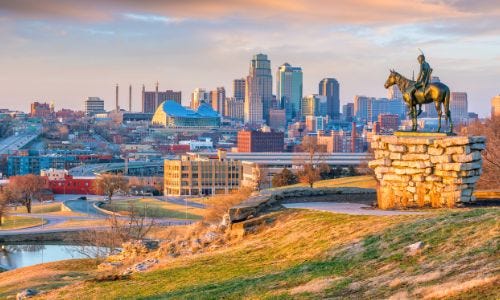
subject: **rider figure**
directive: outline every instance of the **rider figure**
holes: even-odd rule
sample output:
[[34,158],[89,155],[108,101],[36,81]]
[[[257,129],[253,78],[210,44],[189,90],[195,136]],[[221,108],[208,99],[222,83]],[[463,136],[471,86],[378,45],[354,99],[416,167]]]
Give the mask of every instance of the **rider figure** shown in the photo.
[[[420,91],[425,92],[425,89],[429,83],[431,77],[432,69],[429,64],[425,61],[425,57],[422,52],[417,58],[420,65],[420,71],[417,79],[414,85],[413,85],[408,88],[408,92],[413,100],[415,106],[417,103],[415,96],[416,91]],[[420,115],[422,111],[422,104],[419,104],[418,115]]]

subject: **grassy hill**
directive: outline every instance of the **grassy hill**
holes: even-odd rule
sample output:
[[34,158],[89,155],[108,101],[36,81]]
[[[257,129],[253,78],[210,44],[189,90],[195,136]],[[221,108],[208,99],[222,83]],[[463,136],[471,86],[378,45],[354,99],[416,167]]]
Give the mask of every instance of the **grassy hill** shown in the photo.
[[[53,290],[42,297],[50,299],[161,299],[242,299],[315,299],[323,297],[386,298],[393,296],[427,298],[452,297],[457,299],[468,298],[495,299],[500,295],[498,270],[499,238],[499,208],[482,209],[448,210],[425,215],[388,217],[372,216],[355,216],[300,210],[288,210],[269,215],[275,221],[268,228],[264,228],[258,233],[232,243],[221,250],[173,259],[165,259],[153,271],[133,275],[130,279],[108,282],[98,282],[87,279],[96,271],[80,261],[48,264],[45,268],[51,272],[41,272],[38,266],[3,273],[0,279],[0,296],[6,296],[28,286],[48,290],[68,283],[68,286]],[[417,255],[411,257],[405,247],[420,240],[425,245]],[[38,274],[28,281],[23,274]],[[72,271],[72,264],[80,266]]]
[[[427,214],[396,216],[359,216],[313,211],[288,209],[267,215],[268,225],[243,238],[232,239],[225,247],[203,253],[175,258],[163,257],[158,265],[148,272],[133,274],[129,279],[101,282],[94,280],[96,273],[95,263],[89,260],[72,260],[24,268],[3,273],[0,277],[0,298],[9,296],[28,287],[47,291],[40,299],[257,299],[308,299],[331,298],[380,299],[434,299],[439,298],[462,299],[500,299],[499,249],[500,241],[500,209],[495,207],[454,209],[426,210]],[[369,177],[335,179],[321,183],[330,186],[356,186],[371,187]],[[406,246],[422,241],[424,246],[415,253],[411,253]]]

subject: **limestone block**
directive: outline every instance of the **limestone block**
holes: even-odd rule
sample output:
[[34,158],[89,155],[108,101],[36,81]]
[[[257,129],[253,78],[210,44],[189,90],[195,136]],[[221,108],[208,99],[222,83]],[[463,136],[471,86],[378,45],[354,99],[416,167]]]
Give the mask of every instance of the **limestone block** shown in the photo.
[[459,136],[455,137],[448,137],[440,139],[438,139],[434,141],[434,145],[441,146],[441,147],[446,148],[452,146],[461,146],[466,145],[471,143],[471,139],[469,137],[465,136]]
[[394,144],[389,144],[388,147],[389,151],[393,153],[396,152],[402,153],[406,152],[406,146],[402,145]]
[[443,183],[454,184],[474,184],[479,180],[479,176],[473,176],[471,177],[462,177],[458,178],[450,177],[444,177],[443,179]]
[[430,175],[425,177],[425,181],[432,182],[440,182],[442,181],[442,177],[434,175]]
[[387,158],[383,158],[381,159],[373,160],[368,163],[369,167],[372,168],[379,166],[391,166],[391,160]]
[[442,155],[444,152],[444,148],[431,146],[427,148],[429,149],[428,150],[427,153],[431,155]]
[[468,196],[468,197],[472,196],[473,190],[474,189],[468,188],[467,189],[463,189],[461,192],[461,196]]
[[381,141],[388,144],[398,144],[398,137],[396,136],[381,136],[380,138],[380,142]]
[[478,162],[462,163],[462,165],[461,170],[466,171],[470,170],[481,169],[482,165],[482,161],[476,161]]
[[445,149],[445,153],[448,154],[469,154],[471,151],[470,146],[466,145],[467,146],[456,146],[448,147]]
[[431,163],[435,164],[442,163],[447,163],[452,162],[452,158],[451,155],[442,155],[438,156],[431,156],[430,159]]
[[392,152],[394,153],[390,153],[389,158],[389,159],[394,160],[401,160],[402,158],[402,153],[398,153]]
[[374,154],[375,159],[388,158],[390,154],[390,152],[388,151],[380,150],[376,150],[375,149]]
[[479,151],[475,151],[468,154],[453,154],[452,156],[452,160],[455,162],[470,162],[475,161],[481,159],[481,154]]
[[462,168],[464,164],[460,163],[437,163],[435,166],[436,170],[453,171],[460,171]]
[[374,142],[380,141],[381,137],[380,135],[373,135],[372,137],[372,141],[376,141]]
[[398,141],[401,143],[404,143],[410,145],[429,145],[433,144],[434,140],[434,138],[420,137],[400,137]]
[[482,136],[471,136],[470,138],[469,136],[470,143],[480,143],[484,144],[486,141],[486,137]]
[[383,180],[390,181],[407,182],[409,182],[411,178],[410,176],[406,175],[387,174],[385,174],[383,178]]
[[422,169],[427,168],[432,166],[432,163],[429,161],[407,161],[408,167],[414,168],[418,168]]
[[406,168],[394,168],[394,170],[395,174],[404,175],[409,175],[420,174],[425,172],[425,169],[409,168],[410,167]]
[[420,160],[429,160],[430,156],[429,154],[404,154],[402,157],[403,160],[411,161]]
[[411,180],[414,182],[421,182],[425,181],[426,176],[419,174],[417,175],[413,175]]
[[392,171],[391,168],[383,166],[379,166],[374,169],[375,174],[383,174],[388,173]]
[[372,141],[370,144],[371,148],[374,149],[379,149],[379,142],[375,141]]
[[406,188],[407,191],[413,194],[417,193],[416,192],[416,187],[410,186]]
[[410,162],[407,161],[395,160],[391,162],[391,166],[404,167],[408,167],[408,166]]
[[411,153],[426,153],[427,151],[427,145],[409,145],[408,148],[408,152]]
[[424,174],[427,175],[428,175],[432,174],[433,170],[432,167],[428,167],[430,168],[426,168],[424,171]]

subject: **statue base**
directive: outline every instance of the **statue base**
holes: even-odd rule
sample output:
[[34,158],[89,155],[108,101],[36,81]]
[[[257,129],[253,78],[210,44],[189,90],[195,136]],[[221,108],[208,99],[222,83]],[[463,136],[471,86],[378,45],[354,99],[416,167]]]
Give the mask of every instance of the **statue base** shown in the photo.
[[456,136],[456,134],[455,133],[441,132],[428,132],[408,131],[395,131],[394,134],[395,136],[416,137],[441,137],[452,136]]
[[461,203],[474,201],[473,191],[476,183],[482,172],[482,162],[481,151],[485,149],[485,138],[480,136],[448,136],[443,133],[414,132],[403,135],[385,136],[375,135],[370,146],[374,151],[374,160],[370,161],[369,165],[374,171],[378,181],[377,196],[378,207],[384,209],[421,207],[454,207]]

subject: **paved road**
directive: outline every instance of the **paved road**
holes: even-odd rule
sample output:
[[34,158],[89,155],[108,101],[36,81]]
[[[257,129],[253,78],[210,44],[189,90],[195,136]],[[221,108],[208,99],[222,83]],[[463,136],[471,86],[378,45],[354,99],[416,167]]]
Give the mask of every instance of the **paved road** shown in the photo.
[[157,199],[161,201],[165,201],[171,203],[181,205],[186,205],[187,203],[187,206],[197,208],[204,208],[207,206],[204,204],[187,200],[187,202],[185,198],[166,196],[163,196],[159,197],[154,197]]
[[64,202],[64,204],[74,212],[81,213],[97,217],[103,217],[107,215],[98,210],[92,205],[96,201],[86,200],[69,200]]
[[425,212],[400,211],[384,210],[374,209],[366,204],[350,203],[343,203],[321,202],[307,202],[305,203],[298,203],[282,204],[287,208],[292,208],[307,209],[323,211],[355,215],[370,215],[383,216],[400,215],[404,215],[425,214]]

